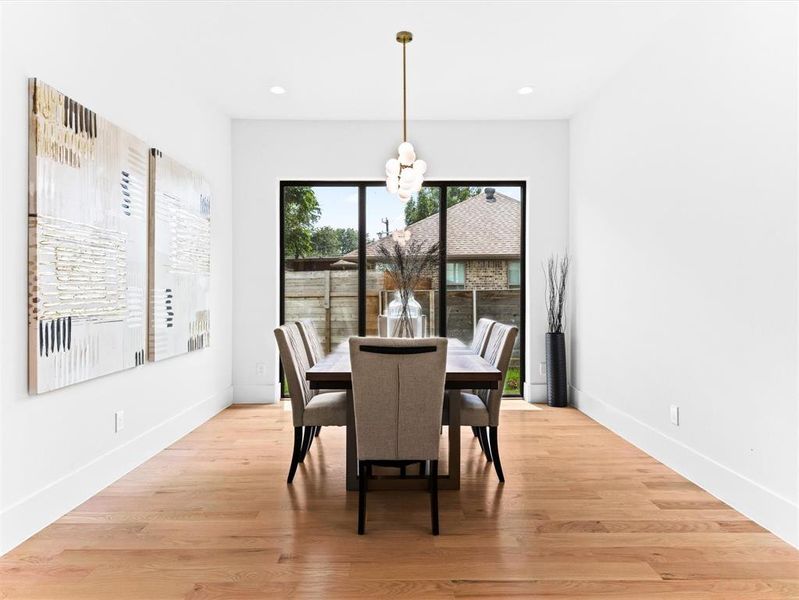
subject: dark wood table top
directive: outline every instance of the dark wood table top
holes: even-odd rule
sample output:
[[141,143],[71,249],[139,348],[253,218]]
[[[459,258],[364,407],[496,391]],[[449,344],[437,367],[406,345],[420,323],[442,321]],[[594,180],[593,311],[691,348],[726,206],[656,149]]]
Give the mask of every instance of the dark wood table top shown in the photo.
[[[501,372],[481,357],[473,353],[459,340],[451,338],[448,341],[446,376],[446,389],[496,389],[501,378]],[[349,389],[351,385],[351,368],[348,341],[341,343],[332,351],[306,372],[306,377],[312,389]]]

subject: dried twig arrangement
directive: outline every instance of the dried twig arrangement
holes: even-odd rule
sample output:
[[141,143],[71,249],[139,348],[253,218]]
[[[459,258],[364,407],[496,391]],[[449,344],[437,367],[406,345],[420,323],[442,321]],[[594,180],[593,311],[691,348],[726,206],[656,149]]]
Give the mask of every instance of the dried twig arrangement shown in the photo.
[[408,313],[408,303],[413,294],[414,290],[423,276],[434,266],[438,258],[439,248],[437,243],[428,246],[423,242],[416,240],[407,241],[406,237],[392,241],[387,241],[377,245],[377,251],[386,264],[386,270],[399,293],[402,306],[402,313],[395,325],[392,335],[396,337],[414,337],[414,328]]
[[569,266],[569,256],[552,255],[542,267],[545,275],[546,287],[545,291],[548,321],[548,332],[553,333],[563,333],[564,307],[566,296],[566,289]]

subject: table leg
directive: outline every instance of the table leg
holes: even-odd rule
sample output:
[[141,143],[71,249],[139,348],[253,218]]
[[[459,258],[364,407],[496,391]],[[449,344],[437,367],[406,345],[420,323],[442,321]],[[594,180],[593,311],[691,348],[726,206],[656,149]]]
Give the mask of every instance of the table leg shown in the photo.
[[446,489],[459,489],[460,485],[460,428],[460,390],[448,390],[449,428],[449,447],[448,480],[446,483]]
[[358,491],[357,457],[357,444],[355,424],[353,398],[351,389],[346,389],[347,414],[346,437],[346,489],[350,491]]

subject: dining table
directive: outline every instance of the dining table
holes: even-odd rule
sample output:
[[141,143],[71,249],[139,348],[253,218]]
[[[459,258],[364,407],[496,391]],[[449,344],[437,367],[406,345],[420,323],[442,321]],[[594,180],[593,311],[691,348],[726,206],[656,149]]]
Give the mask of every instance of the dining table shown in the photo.
[[[448,430],[448,456],[447,471],[439,475],[439,489],[456,490],[460,487],[460,390],[495,389],[499,386],[502,376],[500,371],[458,339],[448,337],[444,405],[449,417]],[[345,340],[339,344],[305,373],[312,390],[346,390],[347,403],[346,452],[346,490],[358,490],[357,447],[356,429],[352,393],[352,373],[349,350],[349,342]],[[428,482],[426,477],[419,475],[378,475],[369,480],[369,489],[426,489]]]

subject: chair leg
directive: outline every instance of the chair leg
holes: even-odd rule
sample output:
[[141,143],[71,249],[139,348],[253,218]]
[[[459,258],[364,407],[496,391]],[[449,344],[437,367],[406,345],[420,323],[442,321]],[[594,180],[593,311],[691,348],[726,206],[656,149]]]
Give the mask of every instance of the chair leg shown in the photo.
[[310,448],[313,437],[312,433],[314,428],[310,426],[306,426],[304,429],[303,441],[302,442],[302,452],[300,457],[299,462],[303,462]]
[[479,430],[481,440],[481,444],[488,463],[492,462],[493,459],[490,447],[488,436],[487,427],[480,427]]
[[420,476],[426,476],[426,461],[421,461],[419,465],[419,472]]
[[405,478],[406,476],[406,466],[404,465],[400,467],[400,476],[401,478]]
[[476,427],[472,427],[475,431],[475,437],[477,437],[480,447],[482,453],[485,453],[485,449],[483,441],[483,437],[480,433],[480,428]]
[[505,482],[504,474],[502,469],[498,447],[498,428],[495,426],[489,428],[489,435],[491,448],[491,452],[493,457],[493,461],[497,476],[500,482]]
[[316,428],[315,437],[319,437],[320,431],[321,433],[322,426],[317,426]]
[[288,485],[292,483],[294,478],[302,451],[302,427],[294,427],[294,445],[290,468],[287,480]]
[[365,461],[359,461],[359,495],[358,518],[358,534],[363,535],[365,531],[366,496],[367,488],[367,482],[368,478],[367,473],[367,466]]
[[439,535],[439,520],[438,497],[438,460],[430,460],[430,475],[431,501],[431,509],[432,531],[432,535]]

